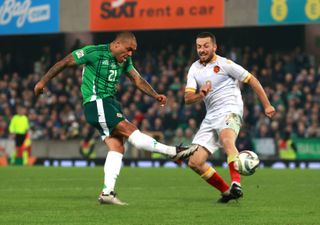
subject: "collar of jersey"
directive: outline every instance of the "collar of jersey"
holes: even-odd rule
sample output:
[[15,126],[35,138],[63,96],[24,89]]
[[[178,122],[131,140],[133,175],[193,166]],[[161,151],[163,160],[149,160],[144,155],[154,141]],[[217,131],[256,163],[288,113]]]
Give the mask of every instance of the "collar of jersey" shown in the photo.
[[217,59],[217,54],[214,54],[214,55],[210,61],[206,64],[202,64],[199,59],[199,63],[203,66],[208,66],[206,65],[214,63]]
[[114,58],[114,57],[110,49],[110,43],[108,43],[107,45],[106,43],[107,49],[107,51],[108,55]]

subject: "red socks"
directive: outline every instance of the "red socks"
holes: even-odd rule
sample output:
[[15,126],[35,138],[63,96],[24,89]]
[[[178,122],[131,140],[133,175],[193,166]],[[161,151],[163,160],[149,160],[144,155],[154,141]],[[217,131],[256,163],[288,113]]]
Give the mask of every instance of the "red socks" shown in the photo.
[[204,179],[204,180],[212,186],[219,190],[222,193],[226,192],[229,188],[228,184],[224,181],[222,177],[211,167],[205,172],[205,173],[200,176]]
[[239,173],[236,169],[235,165],[234,161],[235,163],[235,158],[237,157],[233,156],[229,156],[228,159],[228,163],[231,179],[233,184],[233,182],[235,182],[240,184],[241,178],[240,174]]

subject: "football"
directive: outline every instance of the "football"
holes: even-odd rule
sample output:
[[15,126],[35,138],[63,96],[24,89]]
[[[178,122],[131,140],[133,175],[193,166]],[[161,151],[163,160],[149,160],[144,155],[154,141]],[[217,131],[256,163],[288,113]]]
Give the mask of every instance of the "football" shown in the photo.
[[235,162],[239,172],[242,175],[248,176],[254,174],[255,172],[255,170],[258,166],[260,161],[256,153],[253,152],[248,150],[244,150],[246,151],[241,151],[238,155],[238,156]]

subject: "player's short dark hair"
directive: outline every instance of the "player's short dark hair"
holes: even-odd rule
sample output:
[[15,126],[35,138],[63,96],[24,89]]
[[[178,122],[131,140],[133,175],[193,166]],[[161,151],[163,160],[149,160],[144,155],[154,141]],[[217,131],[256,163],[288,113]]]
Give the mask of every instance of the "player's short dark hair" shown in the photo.
[[132,32],[128,31],[122,31],[124,32],[120,32],[116,34],[115,40],[120,40],[120,39],[124,40],[127,39],[131,39],[136,40],[136,38],[134,34]]
[[211,38],[212,42],[215,43],[216,43],[216,39],[215,35],[211,34],[213,33],[207,32],[203,32],[199,34],[198,34],[196,38],[207,38],[207,37]]

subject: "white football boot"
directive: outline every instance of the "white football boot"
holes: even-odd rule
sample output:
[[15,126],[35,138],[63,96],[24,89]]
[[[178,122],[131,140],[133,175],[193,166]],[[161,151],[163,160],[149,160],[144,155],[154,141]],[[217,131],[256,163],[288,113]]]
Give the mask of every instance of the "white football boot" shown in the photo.
[[102,192],[99,196],[98,200],[100,203],[101,204],[119,205],[128,205],[128,203],[123,202],[116,197],[116,193],[114,192],[110,192],[110,194],[105,194]]
[[175,155],[170,158],[174,161],[181,160],[185,160],[189,158],[198,148],[199,145],[193,145],[186,147],[185,147],[181,145],[177,146],[176,147],[176,155]]

